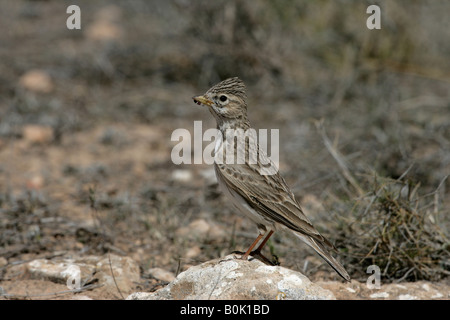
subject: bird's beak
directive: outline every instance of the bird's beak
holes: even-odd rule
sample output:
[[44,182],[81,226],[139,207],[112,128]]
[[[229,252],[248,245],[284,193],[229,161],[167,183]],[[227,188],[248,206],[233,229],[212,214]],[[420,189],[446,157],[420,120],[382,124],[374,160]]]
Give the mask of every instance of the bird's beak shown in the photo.
[[211,106],[213,105],[213,102],[206,97],[204,96],[194,96],[193,99],[193,101],[199,105],[204,104],[202,105]]

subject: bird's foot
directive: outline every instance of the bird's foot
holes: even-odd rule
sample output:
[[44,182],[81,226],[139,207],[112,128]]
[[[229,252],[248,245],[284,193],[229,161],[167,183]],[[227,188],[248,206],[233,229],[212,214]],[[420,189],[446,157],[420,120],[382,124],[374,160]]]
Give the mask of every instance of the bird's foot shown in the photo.
[[[235,259],[246,260],[247,260],[249,255],[263,262],[268,265],[275,266],[281,265],[280,264],[278,258],[276,255],[272,255],[272,260],[270,260],[266,257],[258,250],[254,250],[248,255],[245,255],[245,253],[240,251],[234,251],[231,253],[235,255]],[[236,256],[236,254],[241,256]]]
[[248,255],[249,257],[248,253],[246,256],[246,253],[241,251],[233,251],[232,254],[233,254],[235,259],[244,260],[248,260]]
[[259,250],[255,250],[250,253],[251,256],[257,256],[260,258],[259,260],[267,264],[267,265],[276,266],[280,265],[278,258],[276,255],[272,255],[272,260],[270,260],[262,254]]

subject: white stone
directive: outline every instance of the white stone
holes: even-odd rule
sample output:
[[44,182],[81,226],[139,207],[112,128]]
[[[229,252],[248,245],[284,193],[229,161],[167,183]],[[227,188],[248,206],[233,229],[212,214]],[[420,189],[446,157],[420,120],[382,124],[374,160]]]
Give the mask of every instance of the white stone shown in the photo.
[[429,285],[425,283],[425,284],[422,285],[422,288],[427,291],[430,291],[430,286]]
[[443,297],[443,294],[439,292],[437,293],[430,298],[434,299],[438,299]]
[[399,295],[398,300],[415,300],[418,298],[409,294],[402,294],[404,295]]
[[176,181],[183,182],[187,182],[191,181],[193,176],[191,171],[189,170],[181,169],[177,169],[172,172],[172,179]]
[[152,277],[158,280],[169,282],[173,281],[175,278],[175,274],[171,272],[161,268],[151,268],[147,270],[147,273]]
[[206,262],[200,265],[192,267],[182,273],[167,286],[153,293],[135,293],[126,298],[130,300],[161,300],[184,299],[191,300],[218,299],[225,300],[232,299],[273,300],[280,298],[290,300],[323,299],[336,299],[330,291],[324,289],[313,283],[301,273],[278,266],[267,266],[257,259],[246,261],[235,259],[232,254],[227,257]]
[[370,298],[387,298],[389,297],[389,293],[385,292],[381,292],[377,293],[374,293],[370,295]]
[[[49,280],[53,282],[66,284],[69,289],[74,289],[88,280],[94,278],[98,279],[99,284],[114,291],[117,291],[116,284],[122,292],[129,293],[135,285],[140,279],[140,271],[139,266],[135,261],[128,257],[122,257],[111,254],[102,256],[91,256],[68,258],[56,258],[52,260],[44,259],[37,259],[25,264],[25,268],[30,275],[30,279],[38,279]],[[111,268],[114,276],[111,274]]]

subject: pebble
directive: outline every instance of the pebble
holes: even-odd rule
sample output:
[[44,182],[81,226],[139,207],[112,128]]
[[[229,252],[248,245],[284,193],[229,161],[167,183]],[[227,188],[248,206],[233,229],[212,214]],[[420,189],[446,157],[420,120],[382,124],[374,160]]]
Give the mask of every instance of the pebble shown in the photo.
[[54,85],[52,80],[48,73],[42,70],[36,70],[31,70],[27,72],[20,78],[19,82],[21,86],[30,91],[38,93],[51,93],[54,89]]
[[26,185],[28,189],[33,189],[37,190],[42,188],[44,185],[44,177],[41,175],[34,175],[29,179],[27,180]]
[[197,246],[195,246],[188,249],[187,250],[184,255],[186,257],[184,258],[190,259],[194,258],[200,255],[201,253],[201,248]]
[[201,176],[205,179],[207,185],[212,185],[217,183],[217,181],[214,169],[206,169],[201,171],[200,172]]
[[90,40],[104,42],[113,41],[117,41],[123,38],[124,32],[120,24],[123,15],[122,11],[119,6],[112,5],[108,5],[99,10],[96,14],[94,18],[94,22],[87,27],[86,32],[86,37]]
[[123,31],[121,27],[111,22],[101,20],[94,23],[87,28],[86,35],[88,39],[96,41],[106,41],[119,40],[123,35]]
[[182,169],[178,169],[173,171],[171,176],[172,178],[172,180],[180,182],[188,182],[192,180],[193,176],[191,171],[189,170]]
[[389,297],[389,293],[385,292],[378,292],[380,293],[375,293],[370,295],[370,298],[387,298]]
[[176,235],[178,236],[190,238],[197,237],[203,237],[207,236],[211,228],[211,225],[203,219],[196,219],[187,225],[179,228],[175,231]]
[[8,263],[7,259],[3,257],[0,257],[0,268],[6,266]]
[[39,125],[25,125],[22,130],[23,138],[26,141],[30,143],[36,143],[41,144],[51,142],[54,138],[54,131],[51,127]]
[[173,281],[175,278],[175,274],[171,272],[161,268],[156,268],[158,267],[154,268],[151,268],[147,270],[147,273],[152,277],[158,280],[169,282]]

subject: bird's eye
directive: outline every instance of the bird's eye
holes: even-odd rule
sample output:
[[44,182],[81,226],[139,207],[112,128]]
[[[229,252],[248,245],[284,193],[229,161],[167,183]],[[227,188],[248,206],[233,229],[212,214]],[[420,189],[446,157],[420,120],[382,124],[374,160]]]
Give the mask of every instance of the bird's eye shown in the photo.
[[221,95],[219,99],[220,99],[220,101],[224,102],[228,99],[227,98],[225,95]]

